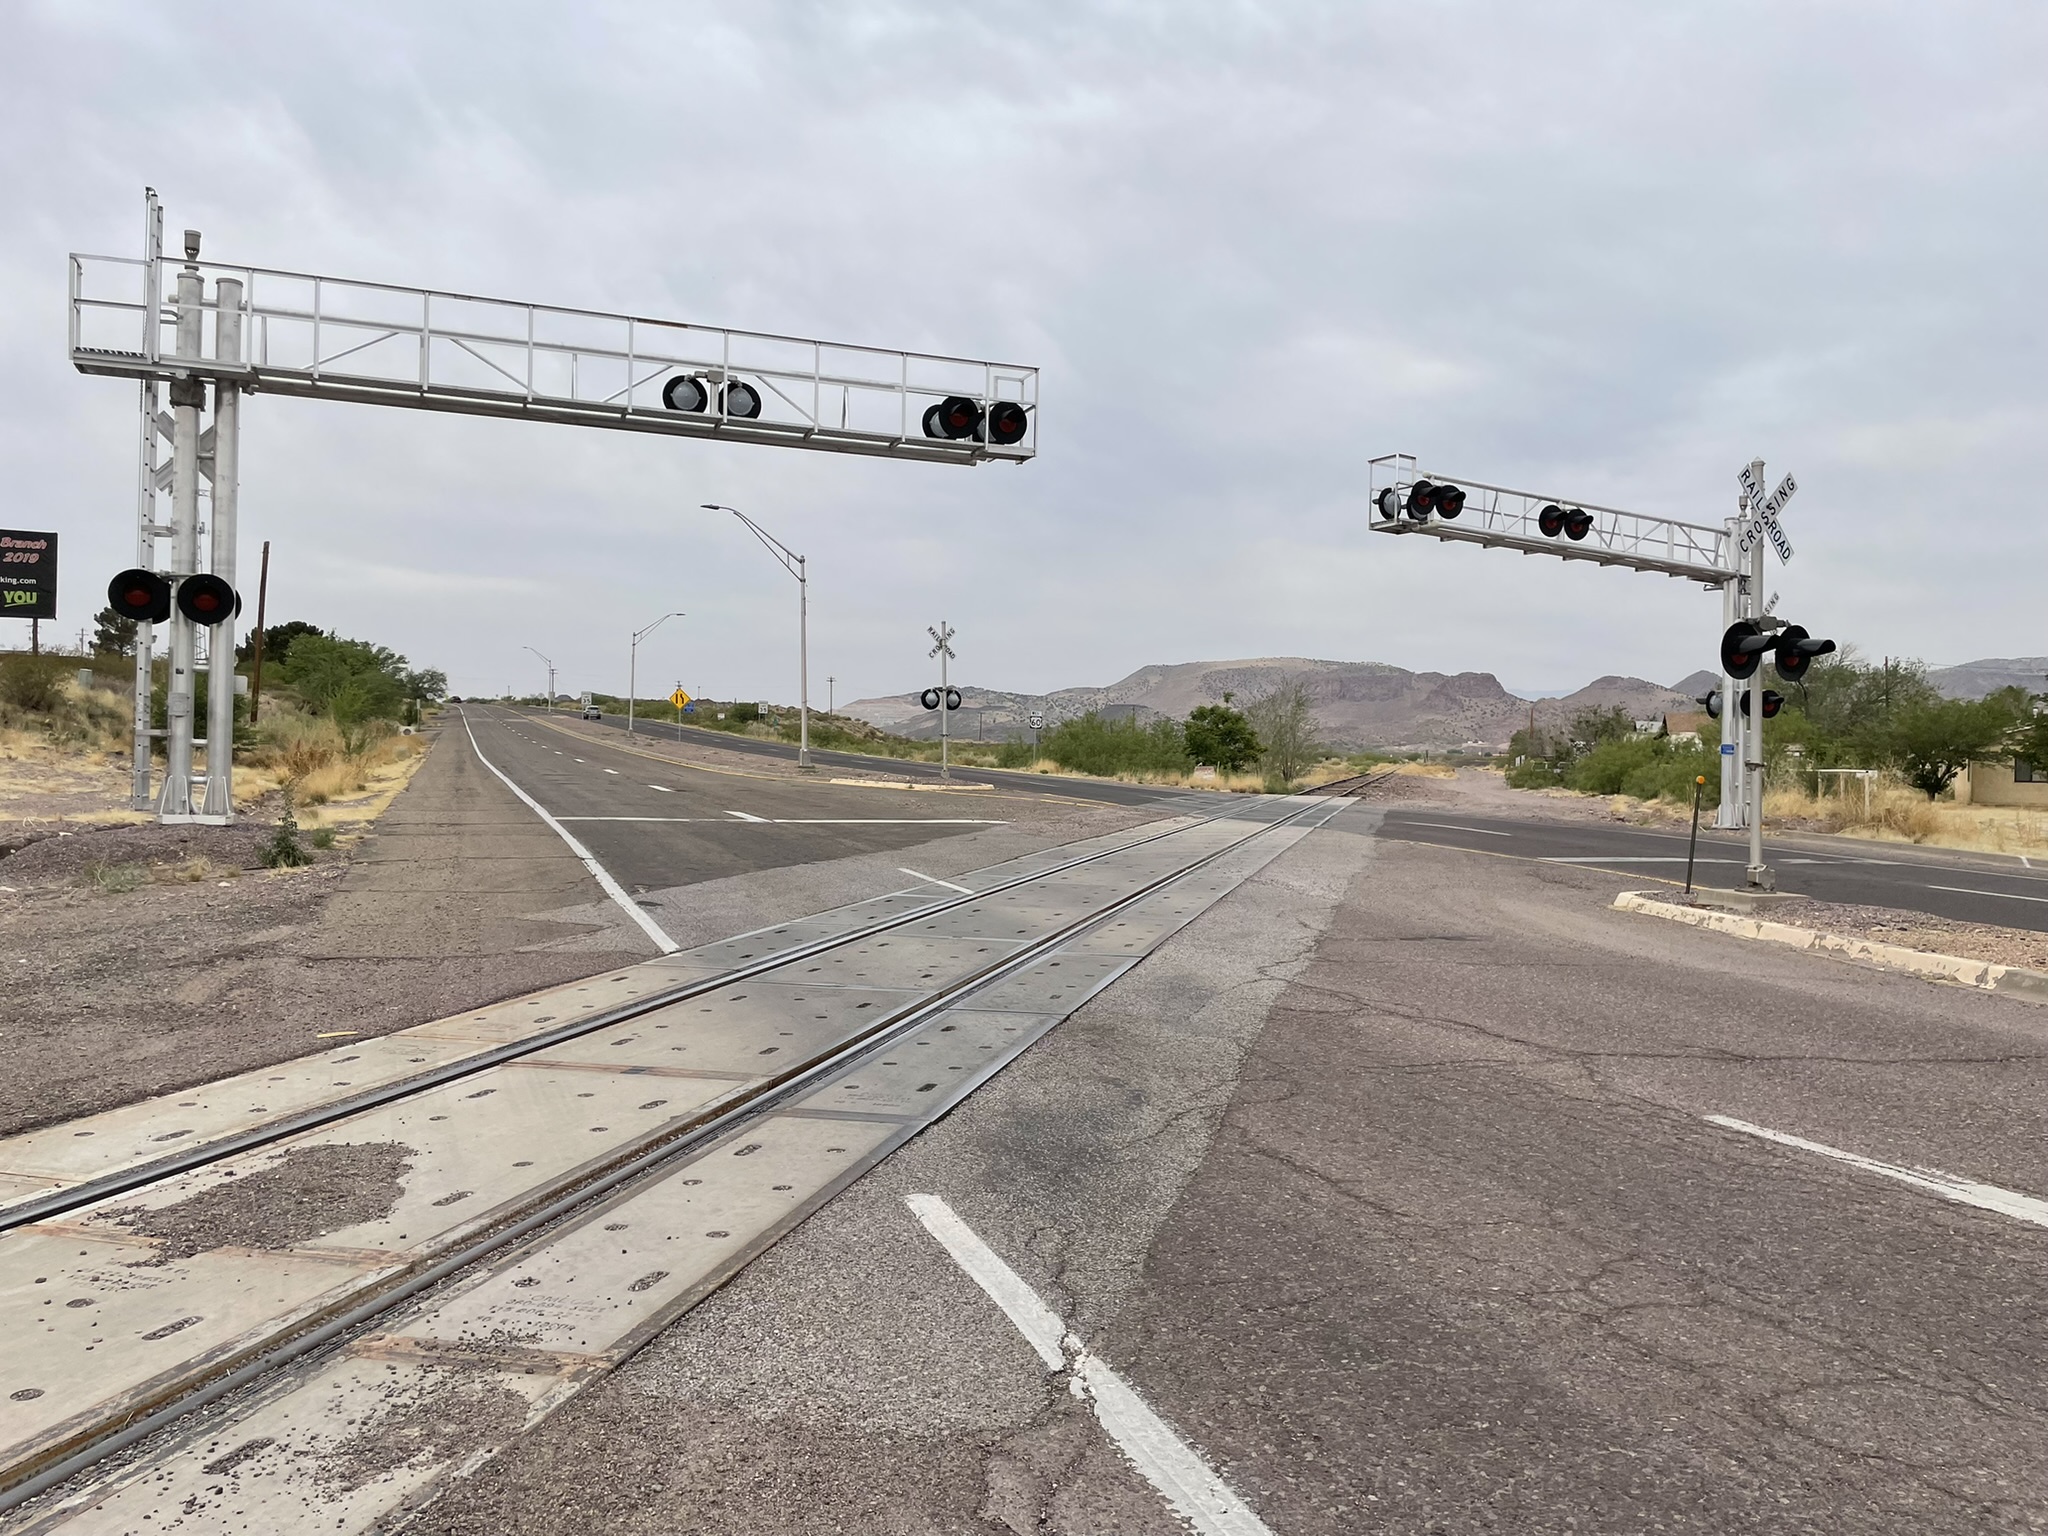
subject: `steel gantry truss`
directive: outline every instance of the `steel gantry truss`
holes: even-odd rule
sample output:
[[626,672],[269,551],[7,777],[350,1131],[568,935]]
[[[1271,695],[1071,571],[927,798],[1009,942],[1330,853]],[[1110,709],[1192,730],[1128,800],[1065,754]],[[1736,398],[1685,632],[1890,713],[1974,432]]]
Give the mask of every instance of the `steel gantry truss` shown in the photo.
[[[1492,485],[1447,472],[1423,471],[1416,456],[1396,453],[1369,460],[1370,528],[1383,534],[1414,535],[1613,566],[1695,581],[1722,593],[1723,629],[1740,618],[1762,616],[1761,548],[1754,537],[1744,544],[1747,516],[1730,519],[1719,526],[1649,516],[1563,497]],[[1750,825],[1755,816],[1752,776],[1744,772],[1745,723],[1731,706],[1722,710],[1721,798],[1716,825],[1728,830]],[[1450,516],[1434,507],[1410,509],[1412,489],[1424,484],[1453,486],[1465,494]],[[1543,530],[1544,514],[1583,513],[1580,538]],[[1736,683],[1724,675],[1721,699],[1732,704]]]
[[[207,571],[233,584],[235,566],[238,436],[241,395],[257,392],[939,463],[1027,462],[1037,453],[1038,373],[1034,367],[200,260],[200,234],[186,230],[182,264],[166,267],[161,204],[147,189],[142,257],[69,256],[68,344],[79,372],[140,381],[137,566],[176,585],[200,573],[201,495],[209,495]],[[164,730],[151,729],[155,624],[138,623],[132,802],[169,822],[230,820],[235,620],[201,626],[174,605],[168,618],[170,665]],[[197,736],[193,715],[202,640],[210,679],[206,736]],[[151,793],[151,742],[168,738],[163,788]],[[172,517],[159,522],[156,496],[169,491]],[[195,751],[207,747],[206,773],[196,773]],[[214,421],[200,426],[210,392]]]
[[[1370,488],[1376,508],[1381,490],[1405,491],[1420,481],[1455,485],[1467,494],[1461,511],[1450,520],[1432,511],[1419,520],[1404,513],[1389,521],[1375,513],[1373,531],[1401,535],[1412,534],[1659,573],[1719,588],[1737,576],[1732,529],[1633,513],[1564,497],[1516,490],[1446,473],[1423,473],[1415,456],[1394,453],[1370,460]],[[1544,535],[1538,522],[1546,506],[1577,509],[1593,515],[1590,529],[1581,540]]]

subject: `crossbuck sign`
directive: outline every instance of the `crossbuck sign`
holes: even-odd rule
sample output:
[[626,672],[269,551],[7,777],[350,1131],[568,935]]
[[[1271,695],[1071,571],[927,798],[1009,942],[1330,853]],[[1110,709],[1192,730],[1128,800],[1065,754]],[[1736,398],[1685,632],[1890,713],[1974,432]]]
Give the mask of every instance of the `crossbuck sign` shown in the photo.
[[1793,549],[1778,520],[1778,513],[1798,490],[1796,480],[1788,473],[1773,493],[1765,497],[1761,460],[1746,465],[1739,471],[1738,480],[1748,500],[1750,511],[1737,537],[1737,553],[1745,558],[1760,539],[1768,537],[1782,562],[1788,563],[1793,555]]

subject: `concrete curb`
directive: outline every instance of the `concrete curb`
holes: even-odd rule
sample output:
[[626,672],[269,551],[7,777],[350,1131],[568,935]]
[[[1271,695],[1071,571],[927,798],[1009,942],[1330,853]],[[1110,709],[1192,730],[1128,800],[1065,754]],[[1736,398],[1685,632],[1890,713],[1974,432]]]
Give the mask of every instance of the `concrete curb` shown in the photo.
[[1852,938],[1788,924],[1675,904],[1643,892],[1623,892],[1612,902],[1615,910],[1635,912],[1740,937],[1784,944],[1798,949],[1826,951],[1923,977],[2048,1004],[2048,973]]

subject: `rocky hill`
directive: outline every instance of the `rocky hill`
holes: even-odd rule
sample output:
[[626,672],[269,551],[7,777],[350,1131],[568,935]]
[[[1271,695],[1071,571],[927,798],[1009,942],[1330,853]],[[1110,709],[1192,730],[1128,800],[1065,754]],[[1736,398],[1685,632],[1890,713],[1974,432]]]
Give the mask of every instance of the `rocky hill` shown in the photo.
[[[1054,723],[1093,711],[1143,718],[1184,717],[1196,705],[1221,702],[1229,692],[1240,705],[1283,684],[1299,681],[1309,692],[1323,740],[1341,748],[1503,748],[1511,734],[1534,718],[1538,723],[1564,724],[1583,709],[1620,707],[1641,718],[1693,707],[1687,696],[1643,679],[1606,676],[1565,697],[1531,701],[1509,693],[1491,673],[1419,673],[1384,664],[1282,657],[1147,666],[1108,686],[1063,689],[1039,696],[960,685],[964,706],[949,726],[954,737],[1000,739],[1024,734],[1034,710]],[[915,693],[854,701],[840,710],[888,730],[920,739],[937,736],[937,714],[923,710]]]
[[2048,656],[2016,658],[1987,658],[1929,671],[1928,679],[1943,695],[1954,698],[1979,699],[2001,688],[2016,685],[2036,694],[2048,689]]

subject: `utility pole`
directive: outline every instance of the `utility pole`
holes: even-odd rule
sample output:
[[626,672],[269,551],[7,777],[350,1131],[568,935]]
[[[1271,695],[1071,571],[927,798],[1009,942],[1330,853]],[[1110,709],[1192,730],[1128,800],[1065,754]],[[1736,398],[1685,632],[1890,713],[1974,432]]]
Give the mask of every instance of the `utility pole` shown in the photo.
[[722,510],[730,512],[755,536],[799,583],[800,615],[800,719],[799,768],[807,770],[812,766],[808,749],[807,558],[792,551],[745,514],[730,506],[706,503],[699,505],[706,510]]
[[686,616],[680,612],[667,613],[632,635],[629,650],[629,686],[627,715],[629,735],[635,734],[634,726],[635,716],[635,699],[637,684],[637,646],[641,640],[669,618]]
[[836,678],[828,674],[828,715],[836,713]]
[[948,720],[950,715],[949,701],[948,662],[955,657],[948,641],[957,633],[948,622],[942,619],[937,627],[928,626],[928,633],[934,637],[935,644],[928,654],[940,660],[941,672],[939,711],[941,726],[941,778],[950,778],[949,758]]
[[556,665],[542,653],[530,645],[523,646],[544,661],[547,669],[547,688],[546,711],[551,714],[553,710],[556,688]]
[[257,721],[259,711],[267,597],[267,582],[270,548],[270,541],[264,540],[261,552],[256,628],[252,638],[253,660],[250,718],[252,725]]

